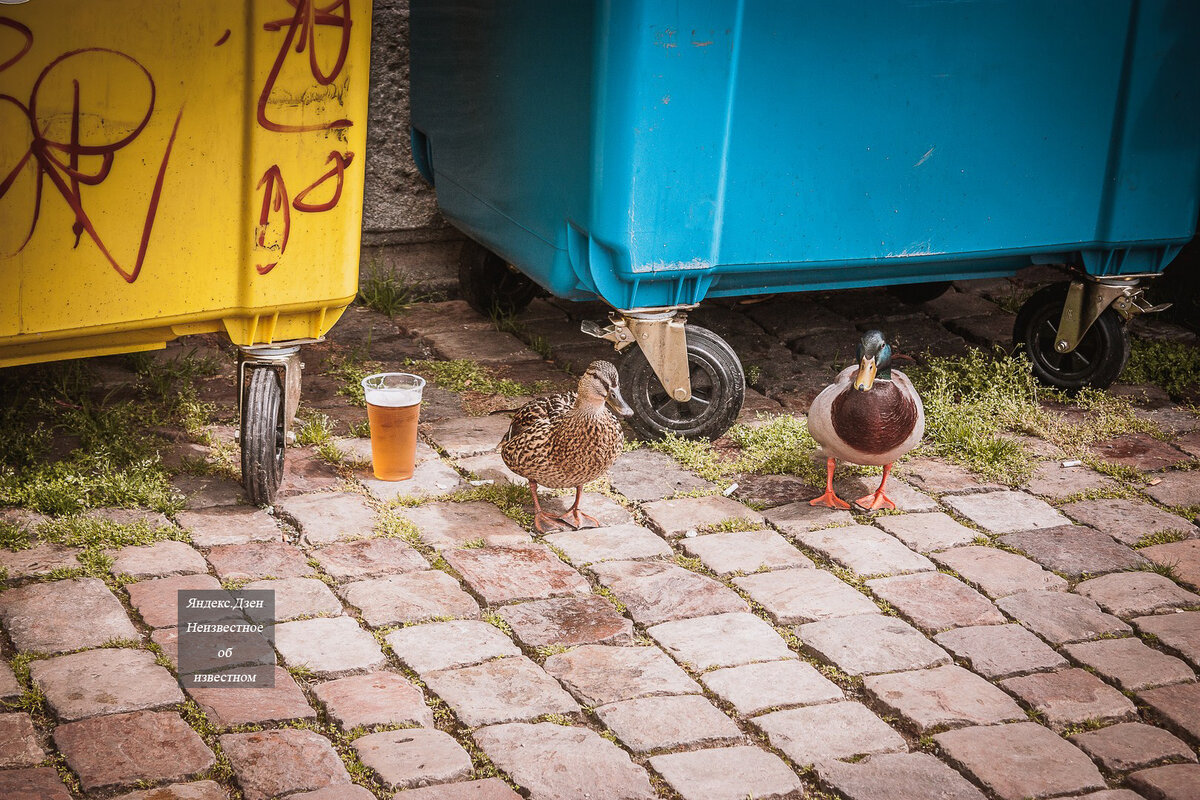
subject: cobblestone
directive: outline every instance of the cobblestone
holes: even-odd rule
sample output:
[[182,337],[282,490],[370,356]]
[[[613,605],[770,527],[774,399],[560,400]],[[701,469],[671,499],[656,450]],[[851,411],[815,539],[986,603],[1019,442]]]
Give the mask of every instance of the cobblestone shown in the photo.
[[[227,800],[229,794],[219,784],[210,780],[188,783],[180,783],[152,789],[131,792],[117,796],[114,800]],[[345,797],[338,800],[362,800],[361,797]]]
[[398,539],[388,538],[375,538],[356,541],[337,543],[313,551],[312,554],[325,572],[338,581],[359,580],[428,569],[429,565],[418,551]]
[[1200,540],[1187,540],[1150,546],[1142,549],[1140,553],[1157,565],[1170,567],[1178,577],[1179,581],[1190,586],[1193,590],[1200,591]]
[[807,547],[862,576],[890,575],[933,570],[935,565],[926,557],[910,550],[893,537],[871,526],[853,525],[852,526],[796,533],[796,538]]
[[18,650],[56,654],[89,647],[97,647],[115,639],[140,639],[140,635],[127,617],[122,606],[103,581],[92,577],[34,584],[10,589],[0,594],[0,616],[9,635]]
[[594,565],[593,570],[601,583],[611,590],[624,605],[635,622],[647,626],[673,620],[748,610],[748,605],[729,589],[716,581],[672,564],[657,562],[614,561]]
[[182,542],[167,540],[144,546],[131,546],[107,552],[114,559],[110,571],[114,576],[125,575],[135,580],[141,580],[147,578],[200,573],[207,573],[208,566],[203,557],[194,548]]
[[1195,667],[1200,667],[1200,611],[1188,611],[1164,615],[1140,617],[1132,621],[1140,633],[1156,636],[1165,647],[1177,653]]
[[422,676],[429,688],[449,704],[463,724],[472,727],[533,719],[544,714],[572,714],[581,710],[571,697],[543,670],[524,656],[515,656],[468,667],[427,673]]
[[881,754],[870,756],[856,763],[830,761],[817,765],[817,771],[823,781],[850,800],[928,800],[933,797],[942,800],[984,800],[984,795],[961,775],[930,754],[917,752],[913,753]]
[[1163,474],[1158,483],[1148,486],[1143,491],[1152,498],[1166,506],[1186,506],[1194,503],[1197,497],[1200,497],[1200,472],[1194,470],[1169,472]]
[[32,767],[42,762],[46,756],[38,741],[38,737],[29,714],[21,712],[0,713],[0,768]]
[[1184,662],[1147,646],[1135,637],[1119,639],[1105,639],[1093,642],[1083,642],[1065,646],[1063,651],[1075,661],[1114,683],[1123,691],[1135,691],[1168,684],[1195,680],[1195,674]]
[[1081,466],[1066,469],[1057,461],[1040,462],[1035,470],[1026,487],[1031,493],[1055,500],[1090,491],[1115,489],[1118,485],[1114,480],[1091,469]]
[[[457,782],[407,790],[403,800],[521,800],[521,796],[516,793],[500,778],[487,778],[482,780]],[[351,800],[340,796],[330,796],[317,799],[314,795],[310,800]],[[294,799],[309,798],[309,795],[294,795]],[[362,800],[372,800],[374,795],[363,796]]]
[[449,550],[444,557],[463,578],[471,589],[491,606],[518,601],[591,593],[591,588],[586,579],[562,561],[543,545],[510,546]]
[[733,582],[756,602],[762,605],[777,624],[790,625],[837,617],[879,613],[879,608],[868,598],[827,571],[800,569],[764,573],[735,578]]
[[914,624],[926,632],[936,632],[950,628],[1004,623],[1005,619],[993,603],[954,577],[938,572],[931,572],[869,580],[867,585],[875,595],[891,605]]
[[386,639],[399,659],[418,674],[470,665],[505,656],[520,655],[520,651],[510,639],[489,623],[476,620],[454,620],[406,627],[388,634]]
[[255,581],[244,585],[243,590],[266,590],[274,592],[274,614],[268,615],[261,609],[246,609],[246,615],[254,622],[282,622],[305,616],[336,616],[344,613],[341,604],[323,581],[313,578],[283,578],[276,580]]
[[413,508],[403,509],[402,513],[418,527],[423,541],[439,549],[461,547],[466,541],[482,539],[486,545],[522,545],[531,542],[530,534],[492,504],[480,501],[472,501],[464,503],[431,503]]
[[386,670],[337,679],[313,686],[313,693],[324,706],[331,719],[346,731],[362,726],[391,725],[433,727],[435,722],[432,710],[425,703],[422,691],[401,676]]
[[1082,669],[1070,668],[1063,670],[1007,679],[1000,682],[1001,686],[1018,697],[1027,705],[1041,713],[1049,725],[1060,732],[1070,726],[1090,721],[1112,722],[1136,719],[1137,709],[1130,700],[1092,674]]
[[385,502],[390,502],[403,499],[416,499],[436,497],[468,488],[467,484],[452,467],[436,458],[415,464],[413,478],[401,481],[387,481],[376,479],[371,471],[359,472],[356,477],[372,495]]
[[1068,520],[1046,502],[1023,492],[1015,491],[994,491],[946,497],[943,501],[957,512],[981,527],[993,533],[1009,533],[1033,529],[1052,528],[1067,524]]
[[302,577],[312,572],[302,551],[297,548],[279,541],[232,545],[221,545],[213,547],[206,557],[219,578],[223,581],[269,578]]
[[301,494],[279,501],[278,506],[281,512],[296,520],[306,543],[317,545],[325,544],[349,538],[371,536],[377,523],[378,514],[368,505],[363,495],[347,492]]
[[283,623],[275,626],[275,645],[287,666],[305,666],[321,677],[331,678],[380,668],[384,663],[384,657],[377,642],[352,619],[344,617],[320,618]]
[[1200,683],[1185,683],[1139,692],[1137,696],[1138,701],[1146,705],[1160,718],[1165,721],[1167,727],[1196,744],[1200,744]]
[[971,544],[978,535],[975,531],[960,524],[942,511],[929,513],[907,514],[880,517],[875,521],[877,525],[898,538],[905,545],[911,549],[924,554],[957,546]]
[[[598,521],[602,528],[610,528],[616,526],[633,524],[632,513],[611,497],[595,492],[584,492],[581,498],[580,508]],[[569,491],[563,494],[544,496],[540,500],[543,510],[555,515],[565,514],[574,503],[574,492]],[[531,502],[523,507],[526,512],[532,515],[533,509]],[[565,524],[562,529],[566,529]]]
[[741,714],[749,716],[773,709],[804,705],[811,705],[845,699],[842,691],[833,683],[824,677],[810,664],[794,659],[754,663],[735,667],[723,668],[704,673],[700,679],[709,690],[730,704]]
[[1066,580],[1046,570],[1027,558],[992,547],[980,546],[968,546],[935,553],[931,556],[938,564],[953,570],[993,599],[997,599],[1020,592],[1043,590],[1065,590],[1068,584]]
[[791,658],[795,656],[771,626],[749,612],[738,612],[662,623],[647,629],[647,633],[677,660],[702,671],[717,667],[735,666],[752,662]]
[[22,692],[22,688],[19,682],[18,682],[12,669],[6,662],[0,661],[0,701],[9,701],[19,696]]
[[622,560],[638,560],[670,556],[672,551],[669,545],[648,529],[632,524],[621,524],[615,526],[554,533],[545,536],[543,541],[564,553],[571,563],[578,567],[603,561]]
[[981,481],[967,469],[958,465],[930,458],[914,458],[904,463],[900,470],[906,479],[917,488],[937,495],[962,492],[1002,488],[997,484]]
[[210,575],[185,575],[141,581],[126,586],[131,604],[146,624],[154,628],[171,627],[178,624],[178,592],[186,590],[216,591],[220,589],[220,583]]
[[71,800],[71,795],[61,781],[57,772],[53,767],[40,767],[38,768],[0,770],[0,795],[9,800]]
[[[844,701],[774,712],[754,718],[753,724],[767,734],[771,744],[783,752],[798,766],[817,764],[834,759],[846,759],[865,754],[896,752],[905,752],[908,748],[903,738],[862,704],[855,702]],[[821,731],[820,736],[814,736],[812,731]]]
[[480,614],[479,606],[473,598],[465,592],[453,578],[439,570],[424,570],[354,582],[341,587],[340,593],[346,602],[360,610],[365,621],[373,627],[421,622],[437,618],[478,618]]
[[1200,595],[1185,590],[1163,575],[1147,571],[1134,571],[1111,574],[1082,582],[1075,587],[1076,592],[1096,602],[1103,610],[1123,618],[1156,614],[1188,606],[1200,605]]
[[292,720],[316,720],[316,713],[308,704],[303,692],[289,673],[281,667],[274,667],[274,687],[200,688],[189,688],[188,693],[202,709],[214,725],[225,728],[239,725],[276,723]]
[[1183,742],[1169,733],[1153,726],[1135,722],[1129,722],[1073,735],[1069,739],[1082,749],[1108,773],[1120,773],[1143,768],[1167,761],[1198,761],[1195,753]]
[[977,725],[987,725],[1023,720],[1026,715],[1009,696],[972,672],[953,664],[933,669],[868,676],[864,680],[864,687],[880,706],[904,719],[916,732],[923,734],[933,729],[943,729]]
[[81,548],[69,547],[47,543],[38,543],[26,549],[16,551],[0,550],[0,566],[9,580],[46,575],[61,569],[77,569],[80,565],[76,557],[81,552]]
[[1163,531],[1174,530],[1188,531],[1193,527],[1187,520],[1159,509],[1151,504],[1140,501],[1123,499],[1099,499],[1095,500],[1081,500],[1061,506],[1062,511],[1076,521],[1097,529],[1128,545],[1135,545],[1145,536]]
[[181,526],[189,532],[193,543],[201,547],[214,547],[220,545],[247,544],[254,542],[279,541],[280,531],[276,520],[259,509],[246,506],[227,506],[180,512],[177,517]]
[[[897,510],[904,512],[929,512],[939,509],[937,501],[914,488],[899,478],[891,478],[886,485],[886,494],[895,504]],[[851,475],[835,480],[835,489],[839,496],[851,503],[857,498],[873,494],[879,486],[879,480],[874,476],[855,476]],[[814,496],[820,494],[820,489],[813,492]]]
[[801,791],[801,784],[797,776],[777,756],[755,747],[738,746],[656,756],[650,759],[650,764],[684,800],[743,800],[748,797],[764,800],[792,795]]
[[812,567],[814,563],[774,531],[760,530],[710,534],[682,540],[682,546],[689,555],[700,558],[704,565],[718,574],[726,575],[737,572],[750,573],[765,570],[793,567]]
[[701,692],[701,687],[657,647],[620,647],[596,645],[585,645],[566,652],[552,655],[545,662],[545,671],[556,678],[584,705],[594,706],[642,697],[677,694],[696,694]]
[[1071,593],[1049,592],[1026,592],[999,599],[998,606],[1005,612],[1052,644],[1061,644],[1129,633],[1133,630],[1129,626],[1117,618],[1101,611],[1093,601]]
[[186,779],[210,767],[216,762],[214,756],[198,735],[173,711],[137,711],[129,713],[106,715],[59,725],[53,733],[53,740],[86,791],[131,786],[141,781],[155,782]]
[[[248,502],[241,485],[230,479],[214,476],[203,476],[181,475],[172,479],[172,484],[185,498],[185,507],[190,510],[204,509],[227,506],[237,506]],[[181,525],[187,526],[181,518]]]
[[594,595],[578,597],[563,597],[517,604],[499,608],[495,612],[510,625],[516,638],[527,647],[533,648],[545,646],[573,646],[583,644],[603,644],[628,645],[633,643],[633,627],[631,621],[620,615],[607,599]]
[[468,777],[472,769],[471,757],[450,735],[440,730],[422,729],[375,732],[354,740],[353,746],[364,765],[375,772],[388,789],[406,789],[433,783],[441,783]]
[[428,434],[433,441],[452,458],[462,458],[476,455],[495,450],[508,430],[511,422],[506,416],[483,416],[481,417],[463,417],[428,423],[426,427]]
[[822,506],[812,506],[806,500],[776,507],[765,512],[765,518],[773,525],[786,534],[793,536],[809,531],[832,526],[849,525],[854,521],[850,511],[834,509]]
[[183,696],[173,676],[164,668],[156,664],[154,654],[148,651],[123,648],[103,648],[31,662],[30,667],[31,680],[41,690],[59,720],[70,721],[106,714],[164,708],[183,701]]
[[1018,625],[1006,624],[983,627],[968,627],[947,631],[936,636],[935,641],[949,651],[957,658],[967,661],[972,669],[985,677],[993,680],[1031,672],[1050,670],[1068,666],[1067,661],[1033,634]]
[[1072,578],[1109,573],[1138,567],[1147,561],[1134,551],[1105,534],[1082,526],[1066,526],[1058,528],[1012,534],[1000,537],[1000,541],[1007,546],[1023,552],[1048,569]]
[[750,525],[764,525],[765,521],[763,516],[734,500],[717,495],[656,501],[645,504],[642,509],[646,515],[650,526],[667,538],[677,538],[690,531],[700,532],[731,520]]
[[312,731],[295,729],[282,729],[243,733],[227,734],[219,737],[220,746],[231,763],[239,784],[248,800],[270,800],[278,795],[304,790],[314,790],[333,785],[348,785],[351,781],[346,769],[328,740]]
[[1174,466],[1186,460],[1187,456],[1177,449],[1166,443],[1141,432],[1134,432],[1121,435],[1109,440],[1097,443],[1091,446],[1091,450],[1105,462],[1128,466],[1144,471],[1152,471]]
[[1200,765],[1192,764],[1174,764],[1145,770],[1131,774],[1127,779],[1128,784],[1149,800],[1191,800],[1196,797],[1196,789],[1200,784]]
[[739,728],[705,698],[697,695],[683,695],[638,698],[600,706],[595,709],[596,716],[631,750],[636,753],[701,745],[729,744],[743,739]]
[[631,500],[639,502],[659,500],[679,492],[717,488],[714,484],[682,469],[674,459],[664,454],[644,449],[640,449],[620,455],[611,469],[609,477],[613,489]]
[[880,615],[864,615],[818,621],[800,626],[797,631],[805,647],[848,674],[859,675],[929,668],[950,662],[949,656],[939,647],[920,634],[917,630],[901,620]]

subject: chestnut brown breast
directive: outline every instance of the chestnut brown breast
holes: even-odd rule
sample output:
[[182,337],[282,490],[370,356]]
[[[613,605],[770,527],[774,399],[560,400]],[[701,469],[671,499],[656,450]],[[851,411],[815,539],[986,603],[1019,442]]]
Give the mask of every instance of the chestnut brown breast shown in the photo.
[[917,409],[912,399],[905,396],[892,381],[878,381],[866,392],[851,389],[840,394],[833,401],[831,411],[833,427],[839,438],[854,449],[866,454],[882,454],[902,444],[912,433],[917,421]]

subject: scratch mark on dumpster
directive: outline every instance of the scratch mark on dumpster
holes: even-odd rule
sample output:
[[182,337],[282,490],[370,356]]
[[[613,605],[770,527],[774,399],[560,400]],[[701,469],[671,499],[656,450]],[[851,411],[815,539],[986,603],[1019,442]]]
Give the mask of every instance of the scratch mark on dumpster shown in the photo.
[[[317,7],[312,0],[286,0],[295,9],[290,19],[271,20],[263,25],[266,31],[277,32],[287,26],[285,36],[258,99],[257,110],[258,123],[264,128],[276,132],[299,132],[329,130],[350,127],[353,123],[347,118],[324,123],[290,124],[273,121],[267,116],[267,107],[285,61],[294,44],[297,55],[308,49],[309,67],[313,77],[320,86],[328,86],[339,76],[347,60],[350,40],[351,18],[349,0],[335,0],[325,7]],[[324,73],[318,60],[316,32],[318,26],[339,27],[341,33],[336,57],[330,70]]]
[[18,52],[14,55],[0,63],[0,72],[11,66],[21,59],[30,49],[33,43],[33,36],[32,32],[28,27],[17,21],[6,17],[0,17],[0,26],[8,27],[17,32],[21,36],[24,41]]
[[[13,169],[0,180],[0,198],[5,197],[25,168],[32,165],[34,172],[33,210],[29,229],[15,252],[21,252],[33,238],[39,220],[46,178],[65,200],[75,217],[72,227],[76,248],[85,232],[114,270],[128,283],[136,282],[143,266],[161,197],[167,168],[183,113],[182,106],[177,114],[160,162],[144,219],[136,257],[132,266],[126,270],[113,254],[85,209],[83,187],[99,187],[109,176],[114,166],[117,153],[138,138],[151,119],[155,107],[156,87],[150,72],[138,61],[128,54],[106,48],[83,48],[62,54],[47,65],[34,82],[27,105],[11,95],[0,95],[0,101],[14,106],[26,120],[30,133],[30,144]],[[80,118],[85,116],[80,97],[78,76],[71,78],[73,92],[68,141],[58,141],[48,134],[47,127],[55,119],[51,114],[45,122],[38,116],[38,105],[42,89],[48,76],[84,54],[122,59],[140,71],[147,81],[149,99],[144,112],[129,132],[113,141],[86,145],[80,138]],[[85,171],[78,162],[81,156],[100,157],[100,164],[91,172]],[[27,52],[33,40],[30,32],[25,47],[17,57],[3,63],[6,68]],[[28,31],[7,18],[0,18],[0,24]]]
[[935,147],[931,146],[917,162],[913,166],[914,168],[923,165],[933,154],[935,150]]
[[213,46],[218,47],[223,45],[229,38],[231,34],[231,29],[226,29],[222,35]]

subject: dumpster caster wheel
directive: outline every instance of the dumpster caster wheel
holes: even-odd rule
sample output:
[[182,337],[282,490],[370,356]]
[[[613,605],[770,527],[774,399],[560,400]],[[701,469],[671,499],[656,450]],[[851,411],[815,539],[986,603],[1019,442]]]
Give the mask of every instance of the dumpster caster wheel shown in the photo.
[[950,282],[944,281],[940,282],[932,282],[894,285],[888,287],[888,292],[907,305],[917,305],[934,300],[942,296],[951,286]]
[[692,439],[718,437],[731,427],[740,412],[745,396],[745,381],[742,366],[736,354],[724,340],[705,328],[688,324],[685,329],[692,395],[692,400],[681,403],[669,397],[640,348],[634,348],[620,363],[619,374],[622,393],[634,412],[629,422],[639,438],[649,440],[662,438],[669,433]]
[[474,309],[485,315],[509,315],[517,313],[524,309],[540,291],[540,287],[530,279],[510,266],[504,259],[481,245],[471,240],[466,240],[460,253],[459,266],[459,287],[462,298]]
[[1089,386],[1100,389],[1106,388],[1116,381],[1129,359],[1131,350],[1128,335],[1117,313],[1110,308],[1102,313],[1084,335],[1075,350],[1069,353],[1059,353],[1055,348],[1056,335],[1069,285],[1062,283],[1043,288],[1028,299],[1020,309],[1015,322],[1013,338],[1016,345],[1024,348],[1031,362],[1034,374],[1042,383],[1071,392]]
[[252,504],[261,505],[272,505],[283,474],[285,447],[285,413],[278,371],[268,367],[251,368],[241,420],[241,436],[243,485]]

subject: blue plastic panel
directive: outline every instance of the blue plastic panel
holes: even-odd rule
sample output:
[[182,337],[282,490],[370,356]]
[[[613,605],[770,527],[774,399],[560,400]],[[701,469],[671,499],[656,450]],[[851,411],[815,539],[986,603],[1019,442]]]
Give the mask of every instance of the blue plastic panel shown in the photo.
[[599,297],[623,309],[697,302],[704,297],[1010,274],[1033,261],[1075,263],[1098,275],[1159,271],[1194,234],[1200,201],[1200,4],[1178,0],[1031,0],[823,2],[804,0],[659,0],[468,2],[412,1],[412,118],[446,216],[560,297]]

